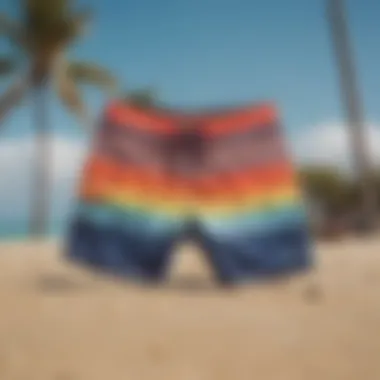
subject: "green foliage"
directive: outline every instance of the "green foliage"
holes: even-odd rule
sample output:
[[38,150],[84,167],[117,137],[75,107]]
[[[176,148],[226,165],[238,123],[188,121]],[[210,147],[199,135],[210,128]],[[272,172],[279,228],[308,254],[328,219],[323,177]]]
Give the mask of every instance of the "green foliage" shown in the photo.
[[22,28],[29,50],[36,52],[37,50],[52,49],[66,45],[76,38],[90,15],[90,12],[81,10],[79,11],[73,9],[71,0],[21,0],[22,15]]
[[158,107],[158,99],[157,95],[154,90],[149,88],[144,88],[146,89],[141,89],[132,91],[125,96],[123,98],[124,101],[137,107],[146,109]]
[[341,213],[348,212],[356,207],[357,207],[359,199],[358,194],[357,184],[346,176],[334,168],[324,167],[309,167],[301,170],[300,175],[301,182],[307,195],[322,205],[327,212],[336,213]]
[[15,71],[18,66],[18,64],[17,60],[12,58],[13,57],[0,57],[0,77],[2,76],[6,76],[14,73]]
[[[318,167],[314,166],[301,169],[300,176],[301,183],[307,195],[322,205],[328,213],[341,214],[355,212],[360,208],[361,194],[360,184],[354,179],[336,169],[329,167]],[[373,183],[377,192],[380,206],[380,172],[373,172]]]
[[108,71],[101,67],[93,63],[87,62],[79,62],[70,62],[67,68],[68,76],[73,79],[74,82],[79,83],[90,84],[98,86],[110,91],[114,90],[116,85],[115,81],[113,77]]

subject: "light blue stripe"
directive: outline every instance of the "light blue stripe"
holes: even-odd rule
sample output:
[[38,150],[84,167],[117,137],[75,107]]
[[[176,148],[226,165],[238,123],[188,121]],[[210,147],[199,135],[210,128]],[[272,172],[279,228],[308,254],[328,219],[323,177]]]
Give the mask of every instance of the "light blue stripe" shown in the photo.
[[306,225],[307,221],[307,216],[304,208],[300,205],[293,205],[270,211],[266,211],[259,213],[248,213],[228,219],[203,218],[202,222],[208,232],[212,234],[221,235],[233,235],[251,233],[263,233],[297,225]]
[[[307,224],[307,216],[304,207],[300,204],[292,204],[271,211],[253,212],[249,212],[229,218],[217,218],[210,216],[202,216],[199,220],[204,229],[210,234],[217,236],[224,235],[227,237],[243,235],[249,233],[264,233],[292,226],[301,226]],[[133,231],[149,231],[149,233],[164,233],[168,232],[172,233],[179,232],[186,224],[186,218],[180,219],[172,218],[157,214],[144,212],[132,209],[122,209],[114,207],[110,205],[98,205],[82,203],[78,205],[76,214],[98,225],[109,227],[112,226]]]
[[135,231],[147,230],[152,233],[157,232],[174,231],[179,228],[180,225],[179,220],[162,215],[146,213],[132,209],[122,209],[110,206],[111,205],[98,205],[82,203],[78,205],[76,215],[99,225],[106,226],[114,226],[120,228],[127,228],[132,231],[137,230]]

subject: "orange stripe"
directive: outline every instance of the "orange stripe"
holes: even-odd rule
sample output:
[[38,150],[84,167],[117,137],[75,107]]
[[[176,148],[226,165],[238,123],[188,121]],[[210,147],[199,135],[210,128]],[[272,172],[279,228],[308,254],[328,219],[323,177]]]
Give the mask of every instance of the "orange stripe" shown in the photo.
[[149,188],[140,184],[136,184],[127,187],[123,187],[118,184],[106,182],[94,182],[86,182],[80,189],[81,196],[88,197],[98,197],[108,193],[110,195],[123,193],[140,195],[148,199],[165,200],[174,200],[172,201],[191,199],[196,199],[206,201],[234,200],[248,196],[253,197],[261,197],[265,195],[275,194],[287,190],[292,190],[297,191],[297,187],[293,182],[282,183],[276,187],[264,188],[259,189],[250,187],[246,188],[235,188],[231,186],[227,188],[223,188],[219,185],[214,188],[202,189],[195,189],[184,186],[169,187],[155,186]]
[[[108,158],[97,156],[89,161],[85,168],[83,175],[82,183],[88,180],[96,180],[101,179],[118,183],[129,182],[143,182],[150,186],[156,183],[162,184],[162,186],[171,186],[174,184],[186,184],[185,179],[158,172],[149,171],[138,167],[124,166],[115,162]],[[213,183],[219,184],[222,188],[232,182],[237,183],[242,186],[259,187],[275,186],[284,181],[292,180],[294,177],[294,170],[290,164],[285,162],[274,164],[268,167],[260,168],[255,168],[248,171],[243,171],[230,174],[218,174],[206,176],[203,178],[195,180],[190,180],[189,184],[193,187],[213,187]]]
[[142,171],[138,168],[127,168],[111,163],[106,159],[97,158],[91,161],[84,173],[80,191],[82,195],[87,196],[94,194],[101,195],[102,192],[119,192],[124,190],[135,192],[140,192],[156,199],[172,197],[176,199],[190,196],[205,200],[214,198],[223,199],[235,198],[241,195],[250,194],[258,196],[266,192],[272,192],[285,187],[296,187],[293,170],[289,164],[277,165],[263,171],[253,170],[239,174],[214,176],[196,180],[188,180]]

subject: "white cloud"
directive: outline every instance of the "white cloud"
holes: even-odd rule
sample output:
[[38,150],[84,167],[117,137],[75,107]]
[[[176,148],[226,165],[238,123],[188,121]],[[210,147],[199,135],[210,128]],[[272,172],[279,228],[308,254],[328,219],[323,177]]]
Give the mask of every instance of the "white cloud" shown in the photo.
[[[0,140],[0,219],[18,219],[20,215],[25,215],[25,210],[28,206],[30,200],[29,196],[30,180],[33,169],[35,150],[36,146],[33,137],[27,137],[20,139],[8,139]],[[82,141],[76,140],[72,138],[56,137],[51,140],[51,179],[53,208],[65,211],[69,205],[77,178],[86,152],[86,144]]]
[[[342,123],[325,123],[311,128],[306,132],[300,134],[293,139],[292,143],[294,154],[298,162],[305,163],[335,165],[340,167],[347,168],[350,166],[351,149],[347,126]],[[367,124],[366,130],[368,149],[372,163],[380,164],[380,126],[375,124]]]

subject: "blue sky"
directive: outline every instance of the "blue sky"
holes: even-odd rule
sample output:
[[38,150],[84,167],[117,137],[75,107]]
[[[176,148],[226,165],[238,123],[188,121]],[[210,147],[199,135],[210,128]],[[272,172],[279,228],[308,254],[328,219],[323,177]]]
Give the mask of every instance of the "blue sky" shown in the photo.
[[[80,0],[81,4],[92,3],[96,16],[89,35],[69,52],[71,56],[95,61],[107,67],[114,72],[125,90],[147,86],[154,86],[165,103],[175,106],[190,107],[235,104],[271,99],[277,103],[290,138],[294,139],[319,125],[342,122],[342,116],[337,72],[325,16],[324,1],[320,0],[141,0],[96,0],[88,1]],[[364,99],[367,120],[376,125],[380,118],[379,95],[380,87],[380,42],[380,2],[368,0],[351,0],[347,2],[361,91]],[[32,112],[27,103],[6,120],[6,128],[0,136],[22,139],[31,132],[30,119]],[[52,108],[50,114],[56,134],[76,139],[80,137],[75,119],[67,115],[55,100],[51,100]],[[98,113],[104,99],[96,90],[85,89],[92,113]],[[16,0],[0,0],[0,9],[14,13],[12,5]],[[8,45],[1,43],[0,47],[4,52],[8,52]],[[0,86],[2,90],[8,81]]]
[[[320,0],[164,0],[159,2],[155,0],[93,0],[96,15],[90,35],[70,51],[73,56],[96,61],[110,68],[117,76],[125,89],[138,86],[151,85],[156,87],[162,99],[169,104],[181,106],[198,106],[248,102],[263,99],[273,99],[279,104],[287,128],[295,132],[327,119],[337,119],[341,117],[337,77],[325,18],[324,1]],[[368,119],[379,119],[378,94],[380,83],[377,67],[380,63],[380,50],[378,46],[380,3],[368,0],[347,2],[360,79],[360,87],[364,98]],[[55,103],[52,116],[56,129],[74,132],[73,122]],[[26,109],[11,117],[8,130],[20,130],[20,121],[27,127],[30,110]],[[92,109],[97,110],[102,100],[100,95],[90,90],[88,96]],[[11,9],[13,0],[1,0],[1,9]]]

